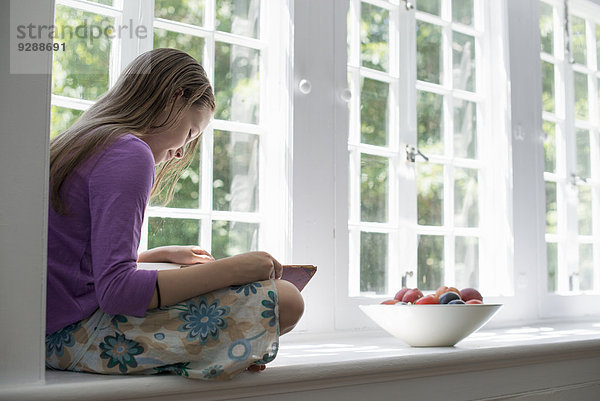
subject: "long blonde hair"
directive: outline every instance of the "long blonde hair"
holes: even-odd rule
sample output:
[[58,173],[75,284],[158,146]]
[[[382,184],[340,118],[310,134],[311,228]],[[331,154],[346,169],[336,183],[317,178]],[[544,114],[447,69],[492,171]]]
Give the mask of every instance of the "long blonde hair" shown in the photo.
[[[207,109],[214,113],[215,107],[214,95],[205,71],[195,59],[186,53],[175,49],[162,48],[152,50],[138,56],[123,72],[114,86],[86,111],[72,126],[52,140],[50,144],[50,202],[55,211],[61,214],[69,213],[59,191],[69,174],[91,156],[95,154],[126,134],[132,134],[141,139],[150,135],[160,135],[163,128],[168,129],[176,125],[192,105]],[[173,196],[175,185],[181,173],[190,163],[200,140],[200,136],[187,145],[183,159],[172,159],[156,167],[156,176],[151,198],[159,197],[167,204]],[[185,104],[175,111],[175,98],[181,94]],[[159,124],[158,119],[167,108],[169,110],[167,119]]]

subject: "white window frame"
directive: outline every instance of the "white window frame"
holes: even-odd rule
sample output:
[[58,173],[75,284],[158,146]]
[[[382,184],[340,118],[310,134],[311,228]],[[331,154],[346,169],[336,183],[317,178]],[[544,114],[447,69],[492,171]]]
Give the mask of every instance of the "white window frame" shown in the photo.
[[[511,168],[511,153],[506,133],[510,118],[507,112],[508,96],[508,62],[504,55],[497,56],[492,63],[493,49],[506,49],[507,45],[501,39],[505,31],[505,12],[498,1],[483,7],[483,2],[475,1],[475,27],[466,29],[418,11],[407,11],[403,2],[368,0],[362,1],[390,10],[390,62],[389,73],[381,73],[360,67],[360,54],[358,32],[360,0],[351,0],[349,9],[350,51],[348,58],[351,91],[354,95],[350,101],[351,114],[349,147],[350,155],[350,183],[349,194],[354,210],[349,210],[350,242],[350,270],[338,265],[339,276],[336,318],[336,328],[349,328],[372,323],[355,313],[358,305],[379,302],[392,296],[401,285],[401,278],[407,271],[413,271],[412,277],[407,277],[407,286],[416,287],[418,234],[435,234],[445,236],[444,259],[450,260],[450,268],[445,268],[444,283],[453,284],[454,234],[473,234],[479,237],[480,290],[486,295],[501,296],[512,295],[512,255],[511,251],[512,231],[505,223],[507,216],[512,216],[512,206],[508,200]],[[477,130],[480,138],[485,136],[489,138],[485,146],[478,139],[478,160],[463,160],[464,166],[477,167],[479,172],[479,206],[480,226],[503,227],[499,230],[454,227],[446,221],[443,228],[417,226],[417,211],[416,164],[406,162],[405,146],[417,146],[416,89],[425,89],[441,94],[477,102]],[[416,13],[420,20],[441,22],[444,44],[448,42],[452,30],[467,31],[476,38],[476,50],[477,92],[473,94],[448,87],[450,66],[444,69],[446,83],[438,86],[416,80],[416,68],[404,60],[416,60]],[[358,121],[360,102],[360,75],[390,82],[390,103],[389,142],[387,150],[360,144],[360,125]],[[390,157],[388,202],[390,215],[388,223],[361,223],[358,208],[360,204],[360,149],[367,152]],[[358,287],[360,228],[389,234],[387,295],[360,295]],[[443,162],[447,170],[456,164],[445,156],[430,156],[430,160]],[[445,172],[445,196],[452,196],[454,183]],[[445,217],[454,220],[453,202],[445,202]],[[445,124],[444,143],[449,144],[453,129]],[[444,113],[454,113],[450,99]],[[452,63],[448,56],[445,64]],[[444,8],[444,16],[450,11]],[[339,202],[338,209],[345,207]],[[481,33],[481,25],[486,28]],[[341,191],[337,198],[342,199]]]
[[[335,329],[336,309],[332,300],[341,298],[339,283],[347,287],[348,240],[347,189],[347,128],[345,30],[347,0],[324,1],[320,0],[290,1],[287,11],[282,6],[281,19],[293,21],[278,40],[295,42],[288,59],[294,70],[284,68],[281,80],[281,110],[290,112],[289,124],[296,134],[289,144],[290,154],[285,168],[288,180],[275,190],[291,194],[292,201],[281,221],[292,221],[290,232],[282,242],[291,244],[289,262],[318,264],[319,272],[303,293],[307,302],[306,314],[297,329],[321,332]],[[4,113],[2,129],[13,130],[0,136],[0,175],[3,185],[12,188],[0,194],[0,297],[2,301],[1,318],[13,328],[0,331],[0,343],[11,345],[4,350],[0,372],[0,384],[41,383],[44,379],[45,280],[48,190],[47,175],[50,93],[50,76],[12,76],[2,69],[3,101],[20,106],[11,114]],[[589,297],[569,300],[557,299],[557,305],[539,305],[546,302],[539,289],[545,275],[543,151],[539,134],[541,129],[541,79],[539,51],[538,0],[507,0],[509,33],[511,97],[507,107],[511,117],[511,137],[503,136],[505,141],[512,140],[513,170],[510,176],[500,178],[513,181],[513,196],[506,195],[508,204],[513,204],[514,216],[499,217],[506,229],[513,233],[514,276],[509,279],[514,285],[515,296],[504,298],[506,309],[517,308],[521,311],[510,316],[513,320],[530,321],[549,316],[581,317],[587,314],[600,315],[600,303]],[[19,1],[10,2],[36,23],[50,25],[53,16],[54,0]],[[306,95],[297,89],[301,78],[312,82],[312,91]],[[1,17],[4,26],[9,26],[10,13],[4,12]],[[544,307],[556,307],[552,314],[544,314]],[[507,323],[498,315],[491,324]],[[2,37],[3,48],[8,49],[8,38]],[[44,65],[51,71],[49,54]],[[500,43],[493,43],[494,50],[503,49]],[[291,181],[291,170],[297,172]],[[355,310],[353,318],[361,317]],[[3,11],[9,10],[6,2]]]
[[[588,57],[588,66],[582,66],[570,63],[566,51],[566,36],[564,30],[565,7],[562,0],[539,0],[554,7],[554,36],[555,56],[541,53],[540,59],[554,64],[555,113],[542,112],[543,119],[555,123],[556,131],[556,173],[543,172],[544,178],[557,183],[558,219],[557,233],[544,233],[546,240],[558,243],[557,289],[555,293],[548,293],[546,262],[540,275],[540,317],[550,317],[566,315],[574,312],[578,314],[589,315],[597,313],[597,307],[600,303],[600,266],[594,265],[594,282],[592,291],[569,291],[568,285],[569,275],[578,269],[578,255],[568,251],[579,246],[577,220],[577,193],[571,185],[571,173],[576,173],[576,150],[575,129],[582,128],[590,131],[590,153],[592,178],[587,181],[592,187],[593,216],[592,229],[593,235],[586,236],[585,241],[593,245],[594,259],[597,263],[600,259],[600,194],[599,182],[600,164],[600,118],[598,85],[600,81],[600,68],[597,64],[595,40],[590,38],[591,34],[595,38],[596,34],[589,22],[600,25],[600,6],[584,0],[569,0],[568,13],[587,20],[586,30]],[[586,122],[574,119],[574,71],[588,75],[588,96],[589,120]],[[597,76],[595,80],[589,80],[589,74]],[[546,261],[546,252],[544,248],[543,260]]]

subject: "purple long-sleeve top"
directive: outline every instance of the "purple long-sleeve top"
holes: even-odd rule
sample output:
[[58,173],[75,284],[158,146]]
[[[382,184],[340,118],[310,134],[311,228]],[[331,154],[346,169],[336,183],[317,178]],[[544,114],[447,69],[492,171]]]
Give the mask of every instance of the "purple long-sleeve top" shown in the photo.
[[137,270],[137,253],[144,214],[154,180],[154,159],[150,148],[145,142],[132,135],[125,135],[85,162],[70,174],[61,189],[61,195],[68,209],[68,215],[59,215],[50,206],[48,221],[47,317],[46,335],[90,316],[99,308],[109,314],[122,314],[143,317],[153,296],[157,275],[157,271]]

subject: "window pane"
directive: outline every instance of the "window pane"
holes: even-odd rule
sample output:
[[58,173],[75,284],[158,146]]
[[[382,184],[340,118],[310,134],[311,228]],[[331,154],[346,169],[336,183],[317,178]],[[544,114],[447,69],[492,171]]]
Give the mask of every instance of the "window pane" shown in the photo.
[[205,0],[155,0],[155,18],[162,18],[198,26],[203,26],[205,7]]
[[545,134],[544,144],[545,166],[545,170],[543,171],[555,173],[556,171],[556,127],[554,123],[547,121],[543,121],[543,130]]
[[387,289],[386,285],[388,245],[388,235],[383,233],[379,233],[361,232],[360,237],[360,292],[374,292],[377,294],[383,294],[387,293]]
[[477,158],[477,137],[476,104],[473,102],[455,99],[454,104],[454,153],[455,157],[459,157],[473,159]]
[[214,118],[254,124],[258,124],[259,106],[259,51],[247,47],[217,42],[215,52],[216,61],[215,66],[215,85],[217,109]]
[[149,222],[148,249],[160,246],[171,245],[198,245],[200,242],[200,231],[201,221],[193,219],[182,219],[168,218],[150,217]]
[[579,244],[579,290],[584,291],[589,291],[593,289],[594,275],[594,269],[593,244]]
[[586,35],[586,24],[584,19],[571,15],[570,14],[571,30],[571,36],[572,54],[574,59],[576,63],[580,64],[587,65],[587,58]]
[[444,153],[443,132],[443,96],[433,93],[421,91],[417,91],[417,110],[418,132],[418,148],[427,155],[432,154],[440,155]]
[[443,68],[442,59],[443,55],[442,48],[442,38],[441,27],[431,24],[425,22],[417,21],[417,79],[433,83],[442,84],[442,78]]
[[[166,206],[174,208],[188,208],[192,209],[199,208],[200,196],[202,186],[201,179],[201,163],[200,159],[201,151],[201,144],[196,151],[196,153],[191,163],[182,173],[176,185],[173,198]],[[162,205],[160,202],[158,205]]]
[[250,251],[257,250],[259,228],[259,224],[255,223],[247,223],[231,221],[214,220],[212,226],[212,254],[215,259],[218,259]]
[[554,182],[545,182],[546,206],[546,233],[557,233],[557,184]]
[[154,40],[153,44],[154,48],[174,48],[185,52],[189,54],[202,64],[203,62],[203,55],[205,43],[204,39],[196,36],[178,33],[162,29],[155,28],[154,31]]
[[83,111],[55,106],[51,106],[51,116],[50,139],[63,132],[73,124],[83,113]]
[[574,72],[574,89],[575,111],[575,116],[577,119],[586,120],[588,119],[589,112],[588,103],[588,79],[587,75],[578,72]]
[[546,242],[547,260],[547,288],[548,292],[556,292],[558,279],[557,277],[558,257],[558,248],[556,243]]
[[581,178],[591,178],[591,170],[590,147],[590,138],[589,131],[580,129],[576,131],[576,153],[577,175]]
[[367,67],[382,71],[388,71],[389,67],[389,11],[385,9],[366,3],[361,3],[361,65]]
[[223,211],[256,212],[258,207],[258,136],[253,134],[233,133],[215,130],[214,135],[213,178],[213,209]]
[[113,0],[89,0],[87,1],[95,2],[101,4],[112,6],[113,6]]
[[388,185],[389,175],[388,166],[389,164],[388,159],[384,157],[362,154],[361,157],[361,221],[370,222],[388,222]]
[[438,164],[428,163],[417,163],[417,176],[418,196],[417,200],[418,218],[418,224],[422,225],[441,226],[443,223],[443,201],[444,197],[443,186],[443,166]]
[[555,93],[554,64],[542,61],[542,87],[543,91],[542,94],[542,98],[543,110],[549,112],[554,112],[555,108]]
[[577,210],[578,214],[578,231],[579,235],[593,235],[592,228],[593,217],[592,214],[592,191],[590,186],[586,186],[580,185],[578,188],[578,206]]
[[420,235],[418,249],[418,268],[417,287],[422,290],[435,290],[442,284],[444,261],[444,236]]
[[361,78],[361,110],[360,114],[361,120],[361,142],[367,144],[381,146],[387,145],[388,141],[388,116],[389,110],[388,106],[389,98],[389,86],[387,83],[366,78]]
[[454,88],[470,91],[475,91],[475,38],[472,36],[462,34],[457,32],[453,32],[453,82]]
[[[65,43],[65,50],[53,53],[52,94],[87,100],[96,100],[108,90],[111,46],[111,40],[105,31],[114,25],[114,19],[60,5],[57,5],[55,11],[55,43]],[[88,31],[80,28],[88,26]],[[104,34],[97,34],[100,30]]]
[[231,33],[238,35],[255,38],[259,38],[260,4],[260,0],[247,0],[243,1],[235,0],[216,0],[216,30]]
[[477,227],[479,214],[478,201],[478,171],[475,169],[459,168],[455,168],[455,182],[454,191],[455,225],[459,227]]
[[422,11],[432,14],[437,15],[441,15],[441,0],[416,0],[416,9]]
[[456,237],[455,242],[455,285],[459,288],[464,288],[466,287],[479,288],[479,253],[478,238],[474,237]]
[[458,22],[467,25],[473,25],[473,0],[452,0],[452,18],[454,22]]
[[553,40],[554,30],[553,11],[553,7],[544,2],[540,2],[540,19],[539,23],[540,27],[541,43],[541,51],[549,54],[553,55]]

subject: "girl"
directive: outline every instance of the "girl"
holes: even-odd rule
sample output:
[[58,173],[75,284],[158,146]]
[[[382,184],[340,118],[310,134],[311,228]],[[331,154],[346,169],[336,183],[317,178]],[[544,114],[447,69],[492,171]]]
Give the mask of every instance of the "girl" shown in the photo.
[[[137,254],[144,212],[150,196],[165,194],[170,198],[179,175],[192,158],[203,131],[211,120],[215,107],[213,92],[203,68],[190,55],[174,49],[155,49],[139,56],[125,70],[116,84],[66,131],[52,140],[50,150],[50,197],[48,243],[47,312],[46,346],[47,366],[54,369],[116,374],[173,372],[194,378],[226,379],[245,369],[258,371],[277,354],[279,335],[291,331],[303,313],[303,300],[295,286],[281,279],[281,264],[266,252],[251,252],[215,261],[208,252],[192,246],[166,246]],[[182,269],[157,271],[138,270],[136,262],[170,262],[188,266]]]

